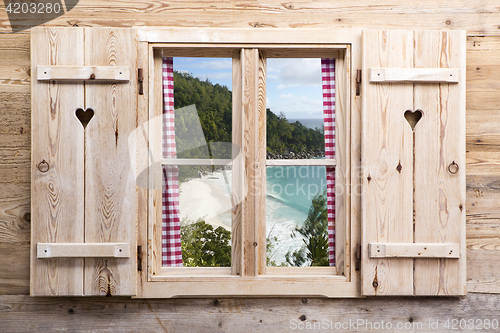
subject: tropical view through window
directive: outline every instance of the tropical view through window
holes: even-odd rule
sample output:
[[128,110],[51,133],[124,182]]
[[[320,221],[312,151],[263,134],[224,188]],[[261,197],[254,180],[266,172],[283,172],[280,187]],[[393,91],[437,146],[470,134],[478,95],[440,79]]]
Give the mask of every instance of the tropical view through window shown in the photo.
[[[295,266],[328,265],[328,236],[326,232],[326,179],[325,166],[275,166],[267,168],[267,184],[266,207],[268,258],[268,266]],[[231,103],[232,59],[208,58],[174,58],[174,83],[175,135],[177,158],[216,159],[231,159],[231,140],[232,108]],[[320,59],[267,59],[267,159],[301,159],[324,158],[324,141]],[[183,265],[199,267],[226,267],[231,265],[231,170],[229,166],[179,166],[179,204]],[[323,241],[326,233],[326,246]]]

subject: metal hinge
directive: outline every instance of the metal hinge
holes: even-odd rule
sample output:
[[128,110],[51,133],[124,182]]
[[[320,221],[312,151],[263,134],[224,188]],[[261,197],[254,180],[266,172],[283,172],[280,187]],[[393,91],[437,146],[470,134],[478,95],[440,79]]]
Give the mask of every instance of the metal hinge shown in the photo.
[[137,268],[139,272],[142,272],[142,246],[140,245],[138,246],[137,247]]
[[356,79],[356,96],[360,96],[360,90],[361,82],[362,72],[361,70],[357,70]]
[[143,85],[144,77],[143,72],[143,68],[138,68],[138,86],[139,84],[138,91],[139,95],[143,95],[144,94]]
[[360,270],[361,262],[361,245],[358,245],[355,252],[355,270],[358,271]]

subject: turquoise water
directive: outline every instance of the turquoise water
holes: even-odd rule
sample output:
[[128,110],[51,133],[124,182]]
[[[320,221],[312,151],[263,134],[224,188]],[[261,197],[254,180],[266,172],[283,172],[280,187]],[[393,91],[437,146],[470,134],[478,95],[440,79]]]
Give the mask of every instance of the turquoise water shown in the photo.
[[285,261],[285,255],[288,251],[292,252],[299,249],[304,243],[301,238],[292,238],[291,234],[294,229],[301,226],[307,217],[312,200],[315,196],[326,191],[326,168],[323,166],[275,166],[273,167],[267,167],[266,219],[267,223],[266,229],[268,238],[275,237],[279,239],[274,243],[275,250],[272,259],[279,263]]

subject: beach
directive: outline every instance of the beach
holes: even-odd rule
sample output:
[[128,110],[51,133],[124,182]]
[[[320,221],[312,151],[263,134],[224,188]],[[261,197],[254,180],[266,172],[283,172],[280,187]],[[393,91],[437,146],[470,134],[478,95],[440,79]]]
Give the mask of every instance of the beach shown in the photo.
[[231,194],[230,190],[231,178],[231,170],[213,172],[200,178],[196,178],[183,182],[180,186],[180,196],[179,201],[180,215],[182,223],[193,223],[200,219],[204,219],[205,222],[217,227],[221,226],[231,231]]

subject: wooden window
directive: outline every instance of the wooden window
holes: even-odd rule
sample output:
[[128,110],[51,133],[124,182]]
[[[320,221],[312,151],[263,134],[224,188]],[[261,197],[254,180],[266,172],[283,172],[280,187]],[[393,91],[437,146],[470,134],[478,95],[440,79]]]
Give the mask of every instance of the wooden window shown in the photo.
[[[32,30],[32,67],[40,71],[33,81],[33,145],[32,172],[33,200],[31,294],[36,295],[134,295],[138,297],[213,296],[307,296],[352,297],[364,295],[459,295],[465,293],[465,169],[465,35],[461,32],[362,32],[358,30],[325,31],[299,28],[292,35],[288,29],[248,29],[244,30],[171,28],[109,29],[37,28]],[[162,182],[162,123],[153,120],[162,113],[161,58],[177,56],[228,57],[232,59],[233,92],[232,142],[237,148],[232,155],[232,267],[163,267],[161,246]],[[336,193],[336,267],[266,268],[265,174],[266,166],[266,57],[311,57],[336,59],[336,183],[344,188]],[[176,160],[167,163],[180,165],[186,161]]]

